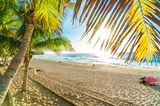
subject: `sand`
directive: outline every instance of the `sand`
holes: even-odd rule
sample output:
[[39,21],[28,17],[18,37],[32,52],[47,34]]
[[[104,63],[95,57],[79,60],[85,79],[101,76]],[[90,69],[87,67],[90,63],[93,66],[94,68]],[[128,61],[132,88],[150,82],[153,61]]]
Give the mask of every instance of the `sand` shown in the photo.
[[[82,105],[103,106],[113,104],[111,105],[126,106],[160,106],[160,92],[157,90],[153,89],[150,87],[140,84],[139,81],[140,78],[147,75],[151,75],[159,77],[160,75],[160,71],[155,69],[143,69],[124,67],[115,66],[107,65],[97,65],[96,63],[92,69],[93,64],[88,64],[69,62],[58,62],[54,61],[36,60],[32,60],[30,67],[33,68],[30,72],[30,77],[48,88],[52,91],[69,101],[76,105]],[[34,72],[36,68],[41,70],[42,71],[38,71],[35,76]]]
[[[25,94],[21,92],[22,82],[22,70],[19,71],[14,80],[10,88],[11,93],[16,106],[74,106],[72,105],[81,106],[114,106],[112,105],[119,106],[160,106],[160,86],[154,89],[148,86],[139,83],[139,78],[149,75],[158,77],[160,80],[160,70],[154,69],[145,69],[124,67],[107,65],[101,65],[95,64],[93,68],[93,64],[69,62],[48,61],[42,60],[35,60],[35,59],[31,61],[29,73],[29,79],[28,84],[27,93]],[[0,71],[4,71],[7,69],[0,67]],[[37,68],[39,71],[36,72]]]
[[[14,104],[14,106],[74,106],[73,103],[70,102],[65,99],[64,99],[48,89],[39,83],[35,81],[29,77],[28,82],[27,92],[25,93],[22,92],[22,79],[23,73],[21,68],[18,73],[14,79],[12,84],[11,85],[10,90]],[[12,106],[12,104],[9,105],[8,102],[8,97],[3,104],[2,106]],[[0,67],[0,73],[1,71],[3,74],[7,67]]]

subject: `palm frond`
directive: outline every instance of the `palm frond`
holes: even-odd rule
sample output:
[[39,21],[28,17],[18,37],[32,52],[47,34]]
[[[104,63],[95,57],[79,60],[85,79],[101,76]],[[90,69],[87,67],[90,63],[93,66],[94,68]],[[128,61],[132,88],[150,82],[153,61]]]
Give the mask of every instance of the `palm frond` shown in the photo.
[[50,50],[58,53],[62,51],[63,50],[73,51],[72,45],[70,44],[69,40],[64,37],[60,37],[56,38],[50,38],[39,41],[34,43],[32,47],[32,49],[37,51]]
[[12,48],[13,47],[14,48],[18,48],[19,44],[20,46],[20,41],[17,39],[13,37],[11,37],[4,35],[0,35],[0,45],[3,47],[2,45],[8,45]]
[[[154,60],[155,58],[160,59],[158,55],[160,54],[160,32],[159,34],[160,29],[160,25],[158,21],[156,23],[156,20],[159,20],[160,15],[158,15],[160,12],[158,9],[158,8],[160,8],[155,5],[159,3],[155,0],[150,1],[142,0],[137,0],[139,1],[135,1],[134,4],[130,9],[124,21],[125,21],[125,30],[121,32],[119,31],[115,38],[112,37],[112,40],[110,40],[110,48],[111,48],[113,52],[111,53],[115,53],[123,42],[127,41],[125,45],[121,51],[119,55],[119,57],[122,57],[128,49],[130,52],[126,61],[130,61],[128,60],[134,61],[138,61],[140,62],[147,61],[149,62]],[[131,54],[134,50],[134,53],[131,57]]]
[[61,17],[60,13],[58,11],[58,1],[56,0],[35,0],[37,1],[35,5],[34,19],[38,25],[39,25],[43,26],[41,27],[50,32],[57,29],[60,25]]
[[17,52],[18,48],[19,47],[21,42],[15,38],[13,37],[9,37],[5,35],[0,35],[0,49],[1,47],[0,52],[0,56],[4,57],[16,55],[14,54]]
[[19,21],[17,18],[14,17],[16,16],[14,11],[9,7],[3,7],[5,8],[0,8],[0,15],[1,13],[0,22],[0,34],[4,34],[10,36],[8,35],[13,36],[16,34],[16,30],[18,29],[17,23],[18,25]]
[[[80,23],[87,22],[86,25],[86,30],[84,34],[86,36],[92,30],[92,34],[88,37],[90,42],[96,35],[96,33],[103,23],[105,27],[111,29],[111,33],[109,37],[106,41],[101,42],[101,48],[105,47],[105,50],[110,50],[111,48],[112,54],[116,53],[122,48],[121,52],[120,52],[118,57],[123,57],[125,53],[129,50],[130,51],[126,61],[140,61],[138,62],[147,61],[151,61],[156,58],[157,59],[159,59],[160,49],[160,16],[160,1],[158,0],[85,0],[85,3],[79,19]],[[82,5],[83,0],[77,0],[75,7],[74,12],[73,20],[76,20],[80,9]],[[98,41],[99,43],[99,40],[97,40],[96,45]],[[131,54],[134,53],[133,55]]]
[[[125,15],[126,14],[121,14],[125,11],[126,12],[132,5],[134,0],[84,0],[86,1],[84,5],[83,10],[81,13],[79,21],[81,22],[79,23],[84,23],[86,20],[86,31],[85,31],[83,36],[85,36],[90,32],[92,31],[92,34],[87,36],[89,36],[89,43],[93,38],[94,36],[97,32],[100,27],[101,27],[102,23],[107,27],[109,26],[110,29],[114,27],[114,29],[116,29],[115,25],[117,22],[121,22],[119,20],[119,18],[123,19]],[[77,19],[78,14],[82,3],[82,0],[77,0],[74,11],[73,22]]]
[[12,7],[16,5],[17,5],[17,4],[19,0],[0,0],[0,7]]

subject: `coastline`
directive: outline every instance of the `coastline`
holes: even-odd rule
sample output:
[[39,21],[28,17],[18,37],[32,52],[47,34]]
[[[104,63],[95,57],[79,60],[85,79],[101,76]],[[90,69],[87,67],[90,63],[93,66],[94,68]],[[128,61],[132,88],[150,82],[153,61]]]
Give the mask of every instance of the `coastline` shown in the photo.
[[[131,64],[124,63],[125,61],[126,60],[116,59],[112,57],[102,57],[94,54],[76,53],[69,54],[69,53],[67,54],[62,54],[61,56],[53,55],[54,54],[50,55],[35,55],[35,57],[33,58],[41,60],[56,61],[71,62],[75,63],[90,64],[105,65],[120,67],[124,68],[128,67],[126,68],[133,68],[145,70],[155,70],[155,71],[160,69],[160,64],[158,63],[154,63],[152,66],[151,63],[148,63],[148,66],[147,63],[143,63],[140,65],[137,63],[129,63]],[[89,60],[86,60],[86,58],[89,58]],[[86,56],[87,54],[88,56],[88,57]],[[79,55],[79,54],[80,54],[80,58]],[[106,60],[108,61],[103,61]],[[73,58],[72,56],[73,54]],[[74,56],[75,54],[75,58]],[[81,56],[82,54],[82,58]],[[155,65],[156,64],[158,65]]]
[[[34,69],[40,69],[44,71],[38,72],[37,71],[37,75],[44,77],[46,81],[55,81],[63,85],[71,87],[82,92],[88,93],[88,94],[101,99],[101,100],[117,105],[120,103],[124,105],[122,106],[128,106],[123,102],[119,102],[122,101],[126,101],[132,104],[137,105],[148,105],[152,106],[153,105],[157,106],[159,102],[159,91],[147,86],[140,84],[139,81],[140,78],[149,75],[159,77],[160,75],[158,71],[159,70],[151,69],[147,69],[129,68],[120,67],[108,65],[96,64],[93,69],[91,64],[72,62],[60,61],[39,60],[36,59],[31,61],[30,67]],[[65,90],[62,91],[65,92]]]
[[[123,65],[111,63],[94,63],[84,62],[74,61],[60,60],[61,61],[57,60],[51,60],[53,59],[49,60],[41,59],[34,58],[33,61],[38,60],[36,61],[41,61],[48,62],[46,61],[56,63],[62,63],[72,65],[73,65],[88,66],[92,68],[93,64],[95,65],[93,66],[107,68],[109,67],[117,69],[117,68],[120,69],[127,69],[127,71],[131,72],[134,71],[135,70],[139,72],[140,70],[140,72],[144,71],[144,73],[146,72],[150,72],[152,73],[157,72],[155,73],[160,72],[160,67],[141,67],[127,65],[129,66],[126,65]],[[100,71],[104,71],[103,69]],[[128,70],[133,70],[131,71]]]

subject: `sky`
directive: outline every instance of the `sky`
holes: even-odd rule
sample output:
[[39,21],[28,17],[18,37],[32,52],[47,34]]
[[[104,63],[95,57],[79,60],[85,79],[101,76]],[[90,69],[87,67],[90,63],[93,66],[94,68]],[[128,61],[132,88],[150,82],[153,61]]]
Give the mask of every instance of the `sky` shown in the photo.
[[[81,38],[84,32],[86,27],[85,28],[85,23],[84,23],[80,25],[77,19],[73,25],[72,23],[73,11],[75,10],[71,9],[70,9],[68,10],[63,22],[64,22],[63,24],[62,31],[62,33],[63,31],[62,36],[68,37],[67,38],[70,40],[73,47],[76,51],[76,52],[83,53],[97,53],[98,50],[99,52],[98,54],[104,53],[105,52],[101,51],[99,46],[94,47],[94,45],[92,44],[87,43],[88,39],[87,37],[86,37],[82,39]],[[101,30],[100,32],[105,33],[107,33]],[[103,34],[99,33],[102,35],[105,35]],[[81,9],[80,11],[82,11]],[[102,37],[103,39],[103,36]],[[106,52],[105,53],[106,55]]]
[[80,39],[82,35],[85,30],[85,25],[83,24],[84,25],[79,25],[78,21],[77,23],[76,21],[76,25],[74,24],[73,26],[72,22],[73,10],[68,10],[68,11],[64,20],[63,26],[62,30],[63,28],[62,32],[63,31],[62,35],[66,37],[71,41],[72,45],[76,50],[76,51],[80,52],[81,51],[80,48],[81,50],[80,44],[83,42],[81,41],[80,40]]
[[[104,52],[99,50],[100,46],[98,45],[94,48],[93,49],[94,45],[95,44],[88,44],[87,41],[87,37],[85,37],[85,38],[81,40],[82,34],[84,33],[86,26],[85,28],[85,23],[81,25],[80,26],[78,20],[74,23],[76,24],[72,24],[73,11],[74,11],[73,9],[69,9],[67,12],[66,16],[64,20],[62,31],[63,31],[62,36],[64,36],[68,38],[70,40],[73,47],[76,51],[76,52],[87,53],[85,52],[90,53],[98,53],[96,52],[100,53],[100,51],[103,55]],[[106,29],[104,31],[103,29],[105,28],[101,27],[103,28],[99,28],[102,29],[98,32],[99,34],[99,36],[101,36],[103,41],[104,37],[106,38],[106,37],[108,33],[108,37],[110,32],[108,28],[107,32]],[[77,0],[71,0],[74,2]],[[81,9],[80,11],[82,11]],[[93,42],[95,42],[94,40]]]
[[64,20],[62,31],[63,31],[62,36],[65,36],[66,37],[71,41],[72,45],[76,51],[77,52],[94,52],[93,46],[88,44],[86,39],[82,39],[81,41],[81,37],[85,30],[85,23],[81,25],[79,24],[78,20],[74,23],[76,24],[72,24],[73,10],[70,9],[70,11],[69,9]]

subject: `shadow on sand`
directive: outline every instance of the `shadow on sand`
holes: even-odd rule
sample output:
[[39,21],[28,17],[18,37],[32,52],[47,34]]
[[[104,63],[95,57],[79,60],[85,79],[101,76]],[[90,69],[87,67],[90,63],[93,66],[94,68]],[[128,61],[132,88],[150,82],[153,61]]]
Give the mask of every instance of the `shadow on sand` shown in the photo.
[[148,86],[151,88],[160,92],[160,86]]

